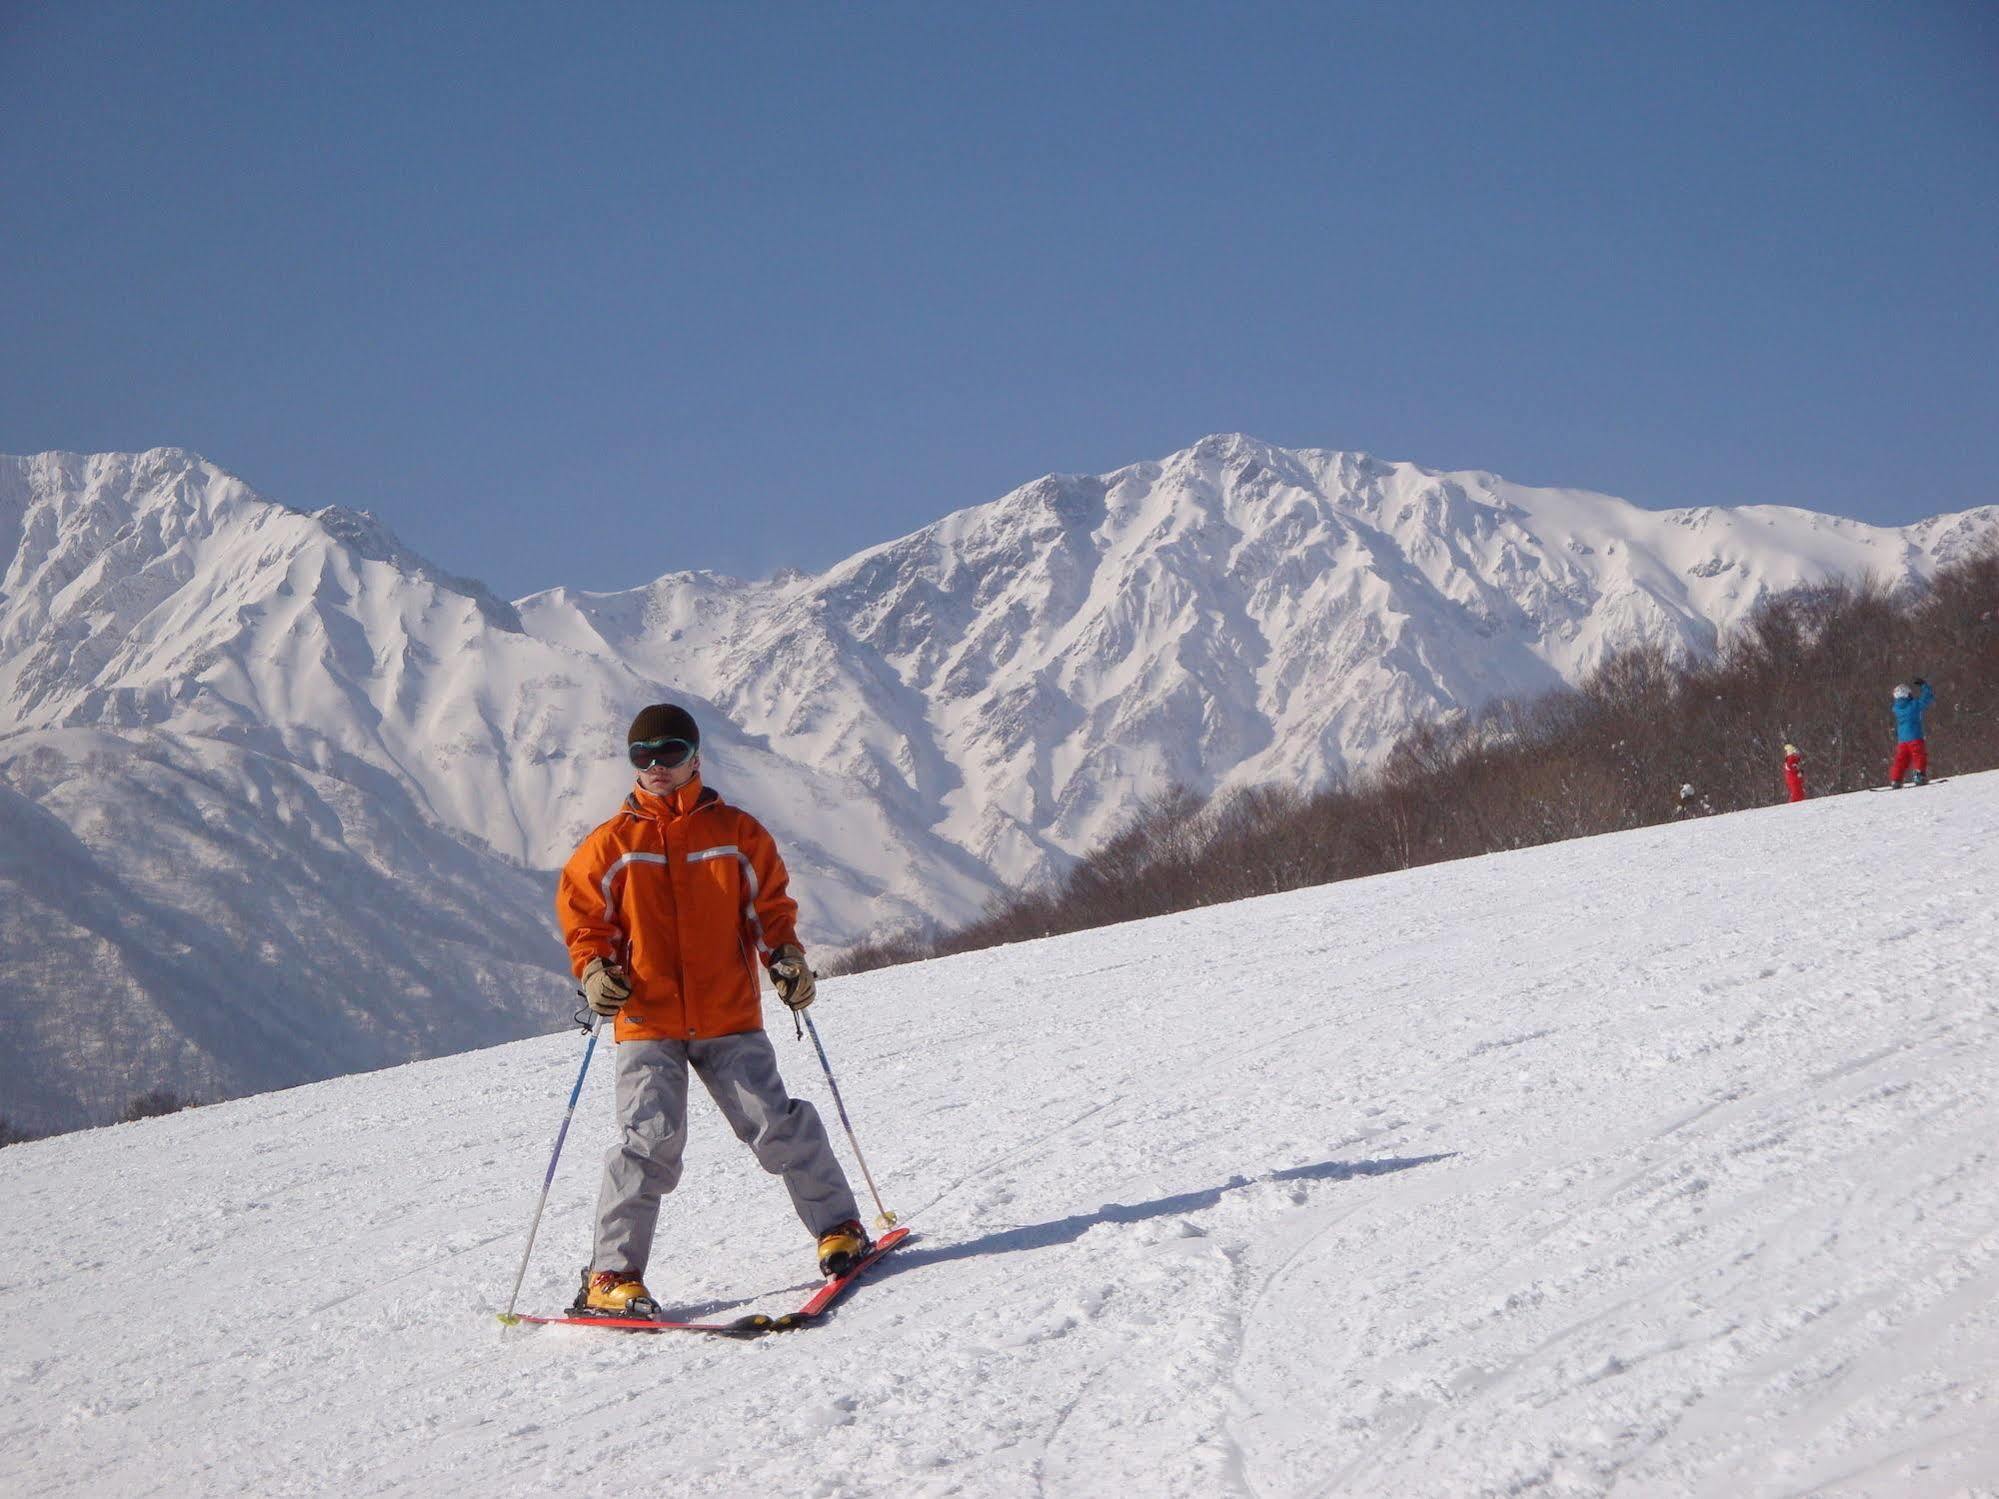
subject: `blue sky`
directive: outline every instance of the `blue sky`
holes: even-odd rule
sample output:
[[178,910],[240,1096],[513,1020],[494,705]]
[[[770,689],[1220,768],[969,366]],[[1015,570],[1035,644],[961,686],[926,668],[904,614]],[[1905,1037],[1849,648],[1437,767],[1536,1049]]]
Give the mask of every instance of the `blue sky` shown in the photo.
[[0,452],[190,446],[287,503],[373,508],[416,548],[513,596],[546,586],[628,587],[675,568],[816,567],[1048,472],[1111,469],[1224,431],[1607,490],[1645,504],[1784,502],[1890,522],[1999,498],[1999,13],[1986,4],[1636,5],[26,5],[0,0]]

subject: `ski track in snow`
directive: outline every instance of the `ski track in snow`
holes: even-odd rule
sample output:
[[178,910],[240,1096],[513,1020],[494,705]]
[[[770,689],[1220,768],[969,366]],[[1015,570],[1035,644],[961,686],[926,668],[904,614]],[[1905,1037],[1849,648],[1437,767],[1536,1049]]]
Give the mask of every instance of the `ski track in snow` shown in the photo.
[[[1999,922],[1992,900],[1999,774],[1895,796],[1836,798],[1418,870],[826,983],[816,1014],[876,1177],[918,1235],[816,1330],[744,1343],[556,1329],[502,1331],[495,1322],[582,1046],[577,1036],[544,1038],[0,1151],[0,1490],[11,1496],[243,1494],[1156,1495],[1990,1495],[1999,1492]],[[708,1315],[802,1300],[811,1254],[783,1199],[696,1092],[687,1179],[665,1209],[651,1286],[677,1310]],[[566,1302],[585,1254],[611,1086],[601,1056],[584,1091],[521,1301],[530,1310]],[[810,1049],[774,1024],[789,1082],[836,1121]]]

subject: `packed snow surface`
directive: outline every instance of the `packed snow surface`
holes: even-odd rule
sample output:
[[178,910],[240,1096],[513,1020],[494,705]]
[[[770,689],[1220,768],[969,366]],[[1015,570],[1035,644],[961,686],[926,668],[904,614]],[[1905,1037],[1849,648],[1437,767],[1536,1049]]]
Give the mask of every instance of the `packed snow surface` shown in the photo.
[[[746,1343],[496,1324],[583,1041],[552,1036],[0,1151],[0,1490],[10,1495],[286,1494],[847,1495],[1950,1495],[1999,1487],[1999,916],[1992,897],[1999,774],[1631,832],[1320,888],[826,983],[815,1014],[884,1194],[918,1235],[817,1329]],[[688,1177],[666,1208],[650,1285],[679,1312],[716,1315],[803,1299],[811,1253],[783,1198],[696,1092]],[[588,1077],[522,1300],[552,1310],[573,1292],[610,1125],[608,1068]],[[833,1115],[810,1051],[782,1032],[791,1084]]]

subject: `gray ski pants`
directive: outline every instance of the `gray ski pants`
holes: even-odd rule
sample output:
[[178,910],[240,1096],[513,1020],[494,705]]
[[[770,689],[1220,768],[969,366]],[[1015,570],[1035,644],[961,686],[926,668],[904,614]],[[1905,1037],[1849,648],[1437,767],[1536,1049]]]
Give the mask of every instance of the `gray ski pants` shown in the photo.
[[764,1170],[782,1177],[800,1219],[815,1238],[837,1224],[859,1216],[857,1204],[813,1104],[788,1097],[768,1034],[756,1031],[707,1040],[628,1040],[615,1045],[615,1097],[622,1138],[606,1157],[591,1268],[643,1275],[648,1260],[662,1197],[676,1187],[682,1172],[690,1063],[737,1137],[750,1146]]

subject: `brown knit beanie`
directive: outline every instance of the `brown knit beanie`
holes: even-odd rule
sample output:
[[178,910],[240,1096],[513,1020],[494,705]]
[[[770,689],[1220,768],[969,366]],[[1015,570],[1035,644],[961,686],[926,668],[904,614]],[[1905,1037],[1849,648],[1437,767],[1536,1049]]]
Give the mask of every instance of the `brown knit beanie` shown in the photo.
[[698,749],[700,743],[698,726],[686,710],[674,704],[653,704],[642,709],[632,722],[628,731],[628,744],[667,738],[682,739]]

